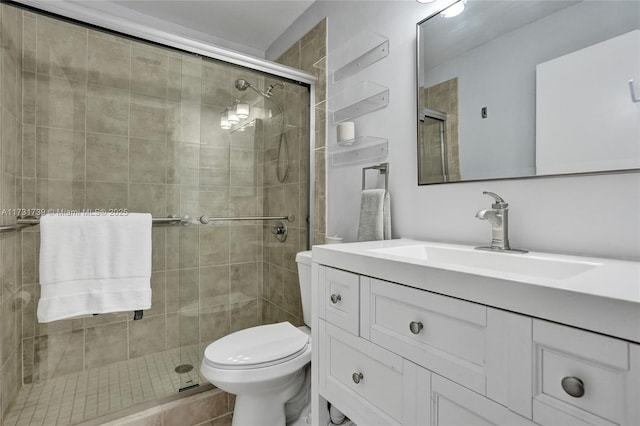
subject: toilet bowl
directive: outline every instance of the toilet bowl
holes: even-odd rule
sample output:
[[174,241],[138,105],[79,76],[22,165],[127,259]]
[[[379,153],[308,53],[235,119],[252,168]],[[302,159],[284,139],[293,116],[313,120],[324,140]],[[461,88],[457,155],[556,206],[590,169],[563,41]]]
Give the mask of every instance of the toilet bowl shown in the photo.
[[[235,332],[212,343],[206,348],[201,366],[201,375],[217,387],[236,396],[232,426],[282,426],[286,425],[285,403],[295,397],[302,389],[305,378],[305,366],[311,361],[311,341],[310,330],[307,326],[298,328],[287,322],[258,326]],[[311,251],[298,253],[297,258],[305,324],[310,322]]]

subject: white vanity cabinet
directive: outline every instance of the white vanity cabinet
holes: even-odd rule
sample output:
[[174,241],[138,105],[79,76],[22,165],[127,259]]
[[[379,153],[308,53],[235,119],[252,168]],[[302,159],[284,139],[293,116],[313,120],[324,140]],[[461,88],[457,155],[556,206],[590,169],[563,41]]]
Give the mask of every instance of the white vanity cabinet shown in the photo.
[[[314,332],[314,350],[318,349],[315,367],[319,397],[334,404],[356,423],[362,425],[514,425],[603,424],[640,425],[640,346],[626,341],[440,294],[325,266],[317,265],[314,292],[317,315]],[[316,416],[314,421],[326,425],[323,418]]]

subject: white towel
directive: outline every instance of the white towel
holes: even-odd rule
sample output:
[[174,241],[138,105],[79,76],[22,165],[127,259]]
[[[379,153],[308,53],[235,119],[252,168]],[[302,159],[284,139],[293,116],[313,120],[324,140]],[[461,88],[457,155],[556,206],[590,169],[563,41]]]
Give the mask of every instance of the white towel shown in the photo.
[[88,314],[142,310],[151,308],[151,233],[152,219],[150,214],[132,213],[126,216],[46,215],[40,219],[40,274],[41,294],[37,311],[38,320],[42,323]]
[[389,194],[383,189],[368,189],[362,191],[360,215],[358,230],[358,241],[367,241],[387,239],[391,239],[390,201]]

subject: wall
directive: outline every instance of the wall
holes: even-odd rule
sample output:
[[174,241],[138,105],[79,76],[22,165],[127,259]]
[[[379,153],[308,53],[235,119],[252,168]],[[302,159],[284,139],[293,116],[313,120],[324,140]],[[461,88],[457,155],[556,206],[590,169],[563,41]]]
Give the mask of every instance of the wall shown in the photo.
[[[1,45],[0,58],[0,79],[1,83],[0,110],[1,129],[0,136],[0,206],[8,211],[1,211],[0,221],[2,225],[11,224],[14,220],[11,210],[20,207],[21,195],[20,181],[21,169],[21,128],[22,102],[20,90],[22,84],[21,67],[22,22],[21,15],[9,6],[0,5],[0,41]],[[20,333],[22,326],[22,297],[20,257],[21,253],[21,240],[19,232],[0,233],[0,424],[6,416],[21,386],[21,346]]]
[[[393,234],[398,237],[476,244],[486,244],[490,239],[489,225],[474,218],[475,211],[489,207],[491,201],[481,193],[484,189],[497,192],[511,204],[510,233],[512,246],[536,250],[621,258],[640,259],[640,173],[505,180],[417,187],[416,140],[416,74],[415,43],[416,23],[443,7],[442,1],[425,5],[412,1],[386,1],[364,2],[338,1],[316,1],[267,51],[267,58],[275,58],[324,16],[328,18],[328,54],[365,29],[390,37],[390,55],[363,72],[363,77],[388,86],[390,90],[390,103],[387,108],[356,119],[356,132],[389,138],[390,183]],[[327,206],[327,231],[329,235],[341,234],[348,240],[355,241],[360,199],[360,166],[328,169]],[[335,125],[328,128],[328,145],[336,144]],[[327,95],[330,99],[337,92],[329,85]]]
[[[285,181],[281,184],[276,178],[277,148],[280,138],[276,128],[265,144],[264,184],[265,188],[265,214],[276,216],[284,214],[294,214],[296,218],[295,222],[288,224],[289,236],[284,244],[277,243],[271,232],[272,223],[265,226],[265,232],[263,302],[263,323],[269,323],[283,321],[289,321],[297,325],[303,325],[303,318],[297,268],[295,257],[296,253],[307,249],[306,219],[308,215],[308,169],[310,161],[308,139],[309,111],[305,108],[292,108],[296,99],[301,100],[301,90],[287,85],[284,106],[287,125],[296,124],[297,130],[287,132],[290,162],[300,165],[292,168]],[[325,99],[326,78],[324,67],[316,65],[323,62],[326,55],[326,20],[323,19],[299,39],[294,42],[276,61],[283,64],[316,74],[318,81],[314,106],[316,146],[313,156],[315,163],[315,216],[312,245],[324,243],[325,221],[325,166]]]

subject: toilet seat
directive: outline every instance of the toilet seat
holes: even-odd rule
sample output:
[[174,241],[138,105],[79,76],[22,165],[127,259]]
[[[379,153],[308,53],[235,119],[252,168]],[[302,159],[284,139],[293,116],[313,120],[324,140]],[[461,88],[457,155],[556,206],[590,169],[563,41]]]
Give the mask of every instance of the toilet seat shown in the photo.
[[213,368],[229,370],[243,370],[261,368],[281,364],[297,357],[306,352],[310,343],[310,336],[287,322],[254,327],[236,332],[226,336],[210,344],[205,350],[203,363]]

